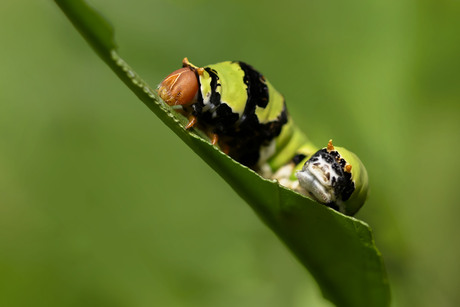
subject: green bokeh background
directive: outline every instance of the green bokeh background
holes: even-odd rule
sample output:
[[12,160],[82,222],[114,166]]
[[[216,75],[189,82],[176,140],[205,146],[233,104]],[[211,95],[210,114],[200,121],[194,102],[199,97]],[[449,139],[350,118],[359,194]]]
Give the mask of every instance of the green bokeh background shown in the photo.
[[[0,306],[327,306],[312,278],[236,194],[202,161],[148,110],[116,77],[91,50],[52,1],[0,1]],[[114,24],[121,55],[153,86],[178,66],[185,55],[198,66],[225,60],[243,60],[255,66],[285,95],[292,116],[318,146],[324,146],[329,138],[355,151],[367,166],[371,184],[371,198],[357,216],[372,225],[376,242],[385,259],[392,288],[393,306],[459,306],[460,298],[459,180],[460,124],[460,2],[451,0],[413,1],[234,1],[230,3],[208,0],[118,1],[89,1]]]

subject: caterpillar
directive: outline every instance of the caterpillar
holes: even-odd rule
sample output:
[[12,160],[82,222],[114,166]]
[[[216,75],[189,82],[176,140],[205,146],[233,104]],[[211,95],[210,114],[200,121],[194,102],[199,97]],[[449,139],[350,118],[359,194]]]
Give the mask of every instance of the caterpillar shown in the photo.
[[334,146],[331,139],[325,148],[317,148],[294,123],[288,112],[284,98],[262,74],[246,63],[237,61],[228,61],[202,67],[197,67],[184,58],[183,67],[169,74],[158,86],[158,94],[164,102],[189,119],[185,129],[197,128],[205,132],[209,137],[212,144],[217,146],[233,159],[257,172],[263,177],[276,180],[283,185],[347,215],[354,215],[365,202],[368,192],[368,177],[365,167],[356,155],[344,148]]

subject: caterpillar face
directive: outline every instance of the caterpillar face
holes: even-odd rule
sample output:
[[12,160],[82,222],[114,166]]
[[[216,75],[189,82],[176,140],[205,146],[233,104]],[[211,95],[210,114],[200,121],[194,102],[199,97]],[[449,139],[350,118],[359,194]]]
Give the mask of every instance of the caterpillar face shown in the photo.
[[347,164],[337,151],[325,148],[314,154],[304,165],[301,170],[296,173],[300,186],[304,188],[314,198],[318,201],[325,204],[339,204],[348,199],[355,188],[354,183],[351,179],[351,165]]
[[[318,201],[346,214],[353,215],[363,204],[367,196],[367,175],[366,171],[357,157],[345,149],[333,146],[330,140],[328,146],[315,153],[311,158],[306,161],[301,170],[297,171],[295,175],[298,179],[300,187],[311,197]],[[361,176],[366,177],[365,188],[363,192],[363,184]],[[356,171],[352,168],[356,166]],[[359,170],[362,174],[357,174]],[[357,182],[359,190],[357,191]],[[356,197],[351,199],[352,195]]]

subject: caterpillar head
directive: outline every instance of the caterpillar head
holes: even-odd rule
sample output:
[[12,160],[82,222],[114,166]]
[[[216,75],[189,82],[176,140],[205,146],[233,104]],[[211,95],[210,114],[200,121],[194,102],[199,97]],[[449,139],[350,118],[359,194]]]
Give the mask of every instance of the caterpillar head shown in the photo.
[[190,105],[196,101],[196,97],[199,89],[199,83],[197,74],[202,74],[203,68],[199,68],[190,63],[187,58],[184,58],[183,63],[183,68],[177,70],[168,75],[160,84],[158,88],[158,94],[168,105],[173,106],[181,105],[186,106]]
[[326,147],[316,152],[310,159],[306,161],[301,170],[296,173],[300,186],[313,198],[319,202],[338,210],[343,213],[350,215],[355,214],[363,204],[367,196],[367,173],[361,162],[354,154],[343,148],[334,147],[331,139]]

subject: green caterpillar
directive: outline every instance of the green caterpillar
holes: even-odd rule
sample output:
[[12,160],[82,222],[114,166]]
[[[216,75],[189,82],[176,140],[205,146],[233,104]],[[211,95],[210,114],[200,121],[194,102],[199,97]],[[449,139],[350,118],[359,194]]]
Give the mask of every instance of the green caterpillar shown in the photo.
[[333,146],[331,140],[325,148],[319,149],[312,144],[293,122],[288,113],[284,98],[263,75],[244,62],[223,62],[203,67],[198,67],[192,64],[185,58],[181,69],[175,71],[166,77],[159,86],[158,93],[165,102],[187,117],[189,122],[185,129],[198,128],[205,132],[210,138],[213,145],[217,145],[232,158],[259,173],[263,177],[277,180],[283,185],[310,197],[323,204],[349,215],[354,215],[366,201],[368,190],[368,179],[366,170],[357,156],[344,148]]

